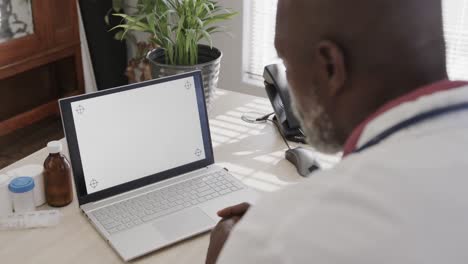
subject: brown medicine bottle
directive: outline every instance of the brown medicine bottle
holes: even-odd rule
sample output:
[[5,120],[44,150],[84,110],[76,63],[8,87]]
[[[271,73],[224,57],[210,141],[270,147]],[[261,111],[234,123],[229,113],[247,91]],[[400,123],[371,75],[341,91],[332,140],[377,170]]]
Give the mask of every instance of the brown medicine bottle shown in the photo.
[[61,154],[62,148],[62,144],[58,141],[52,141],[47,144],[47,148],[50,153],[44,163],[44,181],[46,201],[50,206],[57,207],[62,207],[71,203],[73,199],[73,195],[71,177],[71,172],[70,165],[65,156]]

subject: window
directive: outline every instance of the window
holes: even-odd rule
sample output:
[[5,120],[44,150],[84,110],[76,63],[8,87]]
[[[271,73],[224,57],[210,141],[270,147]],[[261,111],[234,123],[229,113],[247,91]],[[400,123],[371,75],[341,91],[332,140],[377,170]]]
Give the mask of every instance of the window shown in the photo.
[[[261,85],[264,66],[279,61],[274,45],[275,24],[277,0],[245,0],[246,21],[244,31],[244,62],[243,60],[244,81]],[[447,43],[447,60],[449,75],[451,79],[468,79],[468,0],[443,0],[444,8],[444,16],[445,32]]]
[[244,9],[246,12],[246,16],[247,20],[245,24],[244,36],[245,40],[244,44],[244,73],[244,80],[250,83],[259,83],[263,82],[263,70],[265,66],[279,61],[278,56],[274,47],[275,26],[276,22],[277,0],[246,0]]
[[459,79],[468,80],[468,0],[444,0],[444,14],[445,34],[447,45],[447,64],[449,75],[451,79]]

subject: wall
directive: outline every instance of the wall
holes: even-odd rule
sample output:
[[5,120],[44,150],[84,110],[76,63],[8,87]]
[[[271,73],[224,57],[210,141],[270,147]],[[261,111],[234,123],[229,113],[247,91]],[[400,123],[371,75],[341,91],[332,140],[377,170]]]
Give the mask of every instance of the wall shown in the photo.
[[232,37],[226,34],[219,34],[214,37],[214,45],[222,51],[224,55],[222,66],[219,86],[220,88],[249,94],[266,97],[266,95],[263,87],[258,87],[243,81],[243,76],[242,72],[243,66],[243,55],[244,38],[243,36],[244,30],[248,25],[244,23],[248,14],[244,11],[244,6],[247,1],[256,1],[254,0],[239,0],[235,1],[229,0],[219,0],[218,2],[225,7],[229,7],[240,13],[232,20],[224,23],[224,25],[228,27],[233,36]]

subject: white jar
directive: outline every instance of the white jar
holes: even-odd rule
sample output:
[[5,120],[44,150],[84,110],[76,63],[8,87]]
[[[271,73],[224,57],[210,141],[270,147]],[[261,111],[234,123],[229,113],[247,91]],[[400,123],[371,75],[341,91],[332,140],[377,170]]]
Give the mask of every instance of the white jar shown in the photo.
[[31,177],[19,177],[14,179],[10,182],[9,187],[8,185],[12,199],[14,212],[16,213],[25,212],[30,212],[35,210],[34,189],[35,184],[34,183],[34,179]]
[[11,177],[7,175],[0,175],[0,217],[10,215],[13,211],[11,198],[9,193],[8,186],[10,182]]
[[25,176],[32,177],[34,180],[35,185],[34,189],[35,205],[37,207],[42,205],[46,203],[45,194],[44,183],[43,170],[43,166],[35,164],[26,165],[12,170],[6,173],[13,178]]

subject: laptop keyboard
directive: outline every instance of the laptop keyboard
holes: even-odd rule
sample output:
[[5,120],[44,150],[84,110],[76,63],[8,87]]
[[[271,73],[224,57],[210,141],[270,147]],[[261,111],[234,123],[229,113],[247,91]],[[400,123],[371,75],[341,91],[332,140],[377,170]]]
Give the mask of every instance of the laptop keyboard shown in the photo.
[[202,203],[227,194],[243,189],[244,187],[225,171],[223,170],[182,182],[136,197],[97,210],[91,213],[110,234],[114,234],[155,219]]

